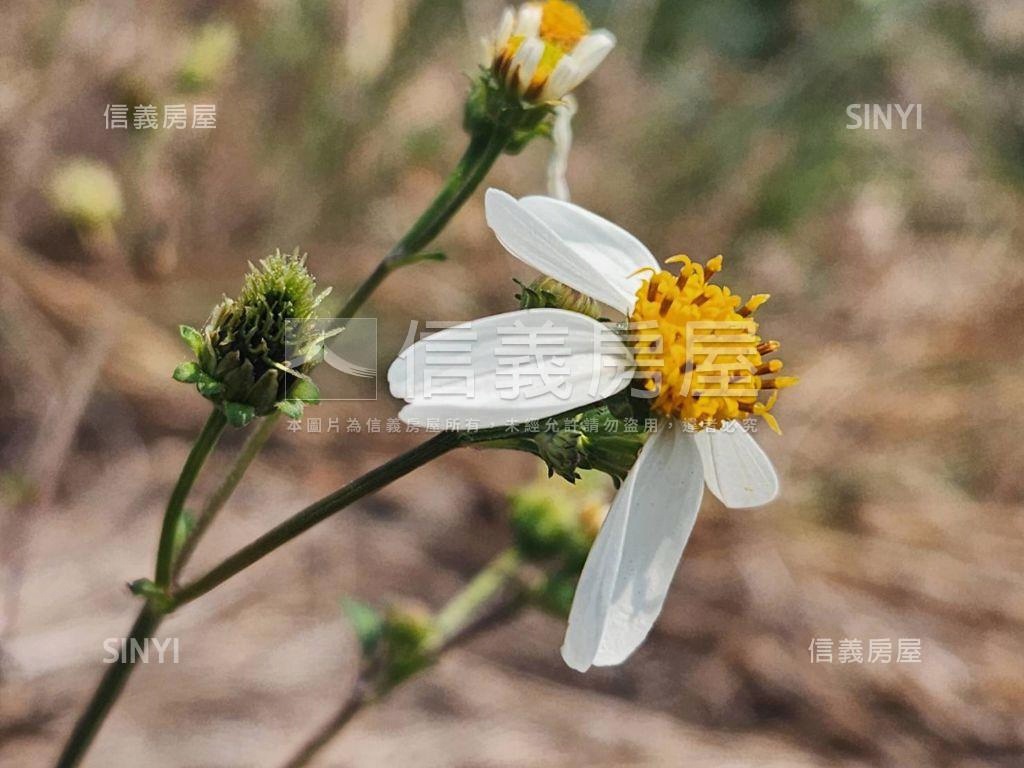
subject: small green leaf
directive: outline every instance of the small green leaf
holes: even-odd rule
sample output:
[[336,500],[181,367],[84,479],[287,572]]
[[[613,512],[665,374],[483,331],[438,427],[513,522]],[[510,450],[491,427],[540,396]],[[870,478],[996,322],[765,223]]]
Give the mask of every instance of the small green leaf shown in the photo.
[[255,416],[255,409],[250,405],[228,402],[224,407],[226,416],[229,422],[232,426],[242,428],[252,421]]
[[159,587],[151,580],[147,578],[142,578],[129,583],[128,588],[136,596],[144,597],[153,607],[162,612],[166,610],[170,604],[170,599],[166,592]]
[[320,393],[318,387],[310,380],[306,379],[302,379],[293,384],[289,393],[291,399],[295,399],[310,404],[318,404],[320,401]]
[[291,419],[296,420],[300,419],[303,413],[303,405],[302,401],[292,399],[279,401],[275,405],[276,408]]
[[371,607],[358,601],[345,597],[342,601],[342,609],[351,625],[360,643],[364,655],[369,655],[374,651],[382,633],[383,627],[383,621],[380,615]]
[[179,331],[182,338],[197,357],[205,344],[202,334],[196,329],[186,325],[180,325]]
[[186,383],[193,383],[198,381],[202,378],[204,374],[196,363],[192,362],[183,362],[176,367],[172,375],[175,380]]

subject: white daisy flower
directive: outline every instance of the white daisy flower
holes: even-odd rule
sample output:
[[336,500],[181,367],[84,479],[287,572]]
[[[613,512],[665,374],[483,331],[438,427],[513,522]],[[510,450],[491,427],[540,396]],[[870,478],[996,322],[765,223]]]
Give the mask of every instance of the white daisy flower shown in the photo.
[[507,7],[494,34],[482,41],[483,63],[509,90],[528,102],[539,103],[558,101],[575,88],[592,73],[614,47],[616,38],[605,29],[591,30],[584,14],[574,3],[563,0],[546,0],[542,2],[529,2],[516,9]]
[[[580,207],[547,197],[516,198],[492,188],[486,194],[487,221],[505,248],[524,263],[624,314],[641,334],[624,338],[585,315],[554,309],[527,309],[456,326],[409,347],[388,372],[392,394],[408,401],[400,417],[418,424],[432,418],[457,428],[470,421],[486,427],[542,419],[610,397],[638,377],[650,398],[646,401],[658,424],[617,493],[584,568],[576,592],[561,655],[576,670],[621,663],[641,644],[659,614],[698,511],[705,486],[729,508],[764,505],[778,494],[778,480],[769,460],[738,420],[758,416],[778,430],[771,412],[778,390],[797,382],[792,377],[776,377],[782,362],[761,359],[777,351],[779,342],[762,342],[751,314],[769,297],[757,294],[746,301],[709,281],[722,268],[720,255],[703,266],[679,255],[668,262],[682,264],[678,275],[662,269],[648,249],[627,231]],[[569,381],[562,398],[536,391],[533,396],[509,398],[496,387],[502,329],[519,325],[537,330],[562,325],[567,329],[561,363],[542,355],[531,361],[528,371],[541,378],[557,373]],[[473,398],[451,392],[429,398],[422,383],[427,377],[454,371],[426,364],[427,345],[433,342],[448,350],[459,333],[475,335],[469,359],[476,388]],[[687,329],[706,321],[744,326],[743,352],[717,354],[716,364],[725,366],[727,388],[714,388],[698,375],[712,353],[698,351]],[[737,343],[737,336],[718,336],[719,343]]]

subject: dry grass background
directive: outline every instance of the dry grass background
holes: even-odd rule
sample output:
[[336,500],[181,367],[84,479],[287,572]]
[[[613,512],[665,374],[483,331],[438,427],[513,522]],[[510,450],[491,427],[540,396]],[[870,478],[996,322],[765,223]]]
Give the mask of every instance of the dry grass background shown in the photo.
[[[785,482],[781,500],[763,509],[730,512],[708,498],[662,617],[649,641],[626,666],[577,676],[560,663],[561,621],[532,612],[475,639],[352,724],[316,764],[353,766],[752,765],[1016,766],[1024,763],[1024,541],[1021,418],[1024,287],[1024,19],[1016,2],[638,1],[588,4],[592,17],[619,34],[620,47],[583,92],[570,180],[576,200],[626,225],[663,258],[682,250],[701,260],[723,251],[729,280],[740,292],[771,291],[761,320],[802,382],[779,406],[784,436],[761,435]],[[150,569],[163,502],[206,408],[168,375],[183,353],[172,332],[178,322],[200,323],[219,293],[236,291],[246,261],[299,243],[322,280],[343,296],[427,202],[461,149],[458,121],[476,36],[496,17],[497,4],[406,0],[143,4],[117,1],[12,5],[0,34],[0,330],[2,516],[0,523],[0,765],[49,763],[99,676],[102,639],[125,632],[136,607],[122,585]],[[337,605],[344,594],[375,602],[402,595],[437,606],[508,541],[503,495],[538,470],[525,456],[450,455],[309,533],[164,624],[181,642],[181,664],[140,668],[96,744],[88,765],[276,766],[335,709],[352,681],[355,644]],[[197,555],[197,571],[299,507],[413,443],[415,436],[287,434],[282,428]],[[451,259],[398,274],[376,296],[382,363],[398,348],[411,319],[463,319],[511,307],[517,268],[488,234],[477,194],[438,242]],[[63,161],[84,155],[109,165],[127,201],[112,241],[85,236],[54,212],[46,190]],[[104,131],[105,104],[217,103],[215,131]],[[922,664],[810,664],[811,638],[921,638]],[[923,104],[923,131],[847,131],[845,106],[865,102]],[[499,162],[489,182],[518,194],[542,190],[546,146]],[[319,416],[390,417],[396,408],[386,397],[372,403],[322,405]],[[195,53],[204,34],[224,56]]]

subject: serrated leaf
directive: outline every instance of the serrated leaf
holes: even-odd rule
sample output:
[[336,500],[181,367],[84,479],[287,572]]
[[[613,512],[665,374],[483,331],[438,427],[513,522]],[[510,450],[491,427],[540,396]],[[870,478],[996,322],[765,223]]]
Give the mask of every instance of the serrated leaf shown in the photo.
[[202,378],[204,374],[196,363],[192,362],[183,362],[176,367],[172,375],[175,380],[186,383],[193,383],[198,381]]
[[193,327],[182,324],[179,328],[179,332],[182,338],[192,351],[198,356],[205,343],[204,339],[201,333]]
[[296,420],[300,419],[303,413],[303,405],[302,401],[296,400],[284,400],[276,402],[275,406],[276,408],[291,419]]
[[360,643],[364,655],[368,655],[373,652],[381,636],[383,628],[383,619],[372,607],[356,600],[345,597],[342,601],[342,609],[353,629]]
[[252,421],[255,416],[255,409],[250,405],[229,402],[225,404],[224,408],[226,417],[231,425],[239,428],[244,427]]
[[289,393],[290,398],[314,405],[320,403],[320,392],[317,386],[309,379],[301,379],[291,386]]

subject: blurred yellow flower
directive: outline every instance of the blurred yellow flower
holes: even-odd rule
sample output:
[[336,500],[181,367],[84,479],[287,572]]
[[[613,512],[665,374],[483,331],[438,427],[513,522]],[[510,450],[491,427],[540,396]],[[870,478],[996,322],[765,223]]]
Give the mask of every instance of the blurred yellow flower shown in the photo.
[[614,47],[616,38],[605,29],[591,30],[588,21],[578,6],[566,0],[547,0],[543,2],[528,2],[517,9],[507,8],[493,36],[483,40],[484,67],[489,68],[497,79],[526,102],[545,103],[560,100],[590,75]]

